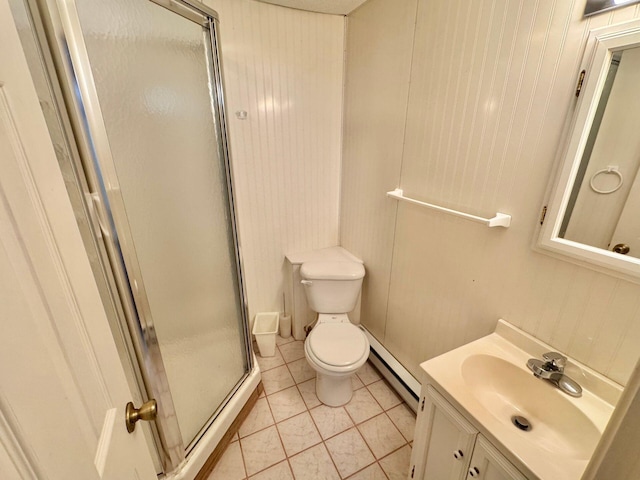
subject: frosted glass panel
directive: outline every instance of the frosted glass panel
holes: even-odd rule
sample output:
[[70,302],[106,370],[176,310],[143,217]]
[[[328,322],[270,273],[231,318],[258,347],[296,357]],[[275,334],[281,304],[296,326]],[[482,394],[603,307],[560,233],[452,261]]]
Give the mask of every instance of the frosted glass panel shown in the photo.
[[128,223],[157,334],[185,446],[193,439],[246,371],[244,339],[241,326],[241,313],[224,164],[219,155],[211,101],[206,49],[207,33],[201,26],[146,0],[78,0],[78,9]]

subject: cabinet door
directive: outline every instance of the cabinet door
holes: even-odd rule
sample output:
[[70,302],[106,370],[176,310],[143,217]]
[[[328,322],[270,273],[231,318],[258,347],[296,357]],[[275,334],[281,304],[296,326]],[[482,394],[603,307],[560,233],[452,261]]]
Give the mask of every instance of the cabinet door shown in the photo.
[[473,453],[467,474],[467,480],[527,480],[527,478],[523,475],[494,447],[482,436],[482,435],[478,435]]
[[[472,452],[477,430],[456,411],[447,401],[430,386],[426,386],[424,413],[427,417],[425,430],[426,442],[422,455],[424,468],[422,476],[416,474],[416,478],[422,478],[426,480],[461,480],[465,478]],[[421,436],[423,432],[416,432]]]

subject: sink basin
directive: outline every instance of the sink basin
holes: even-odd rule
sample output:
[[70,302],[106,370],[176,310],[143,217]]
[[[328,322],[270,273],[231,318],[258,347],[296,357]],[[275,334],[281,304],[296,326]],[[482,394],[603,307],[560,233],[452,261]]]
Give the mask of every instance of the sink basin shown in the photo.
[[576,399],[564,393],[547,381],[534,377],[526,365],[529,358],[541,358],[542,354],[555,349],[500,319],[494,333],[433,358],[421,364],[426,385],[431,385],[440,393],[486,438],[504,454],[528,478],[539,480],[580,480],[607,424],[623,388],[569,357],[566,367],[567,374],[582,386],[582,396]]
[[[498,357],[487,354],[473,354],[464,359],[461,366],[461,374],[470,394],[492,415],[501,422],[512,427],[526,441],[553,454],[561,453],[565,456],[577,459],[589,459],[600,437],[601,433],[594,423],[573,403],[568,396],[546,381],[537,378],[530,372]],[[511,422],[514,415],[525,417],[531,426],[527,431],[520,430]]]

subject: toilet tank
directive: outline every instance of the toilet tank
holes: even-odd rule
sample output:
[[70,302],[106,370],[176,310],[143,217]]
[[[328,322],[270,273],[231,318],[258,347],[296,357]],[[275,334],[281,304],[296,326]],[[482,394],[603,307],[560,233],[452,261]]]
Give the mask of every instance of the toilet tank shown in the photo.
[[340,262],[306,262],[301,266],[300,271],[309,307],[319,313],[347,313],[354,309],[356,305],[365,273],[364,267],[361,263],[346,261]]

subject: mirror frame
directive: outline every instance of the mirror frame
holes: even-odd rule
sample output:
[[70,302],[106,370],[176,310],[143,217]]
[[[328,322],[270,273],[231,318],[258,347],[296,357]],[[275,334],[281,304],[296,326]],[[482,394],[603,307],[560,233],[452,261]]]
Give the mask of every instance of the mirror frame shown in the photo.
[[621,8],[638,3],[640,3],[640,0],[623,0],[625,1],[617,0],[587,0],[584,13],[584,17],[588,17],[604,12],[610,11],[619,8]]
[[574,112],[570,116],[568,133],[561,147],[561,160],[555,177],[553,190],[548,202],[546,215],[539,234],[537,246],[546,253],[640,284],[640,258],[628,257],[606,250],[562,238],[558,236],[573,187],[586,143],[614,53],[621,50],[640,46],[640,20],[636,20],[592,30],[588,38],[581,66],[579,71],[586,70],[586,74]]

